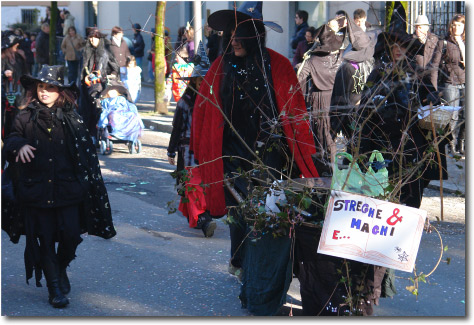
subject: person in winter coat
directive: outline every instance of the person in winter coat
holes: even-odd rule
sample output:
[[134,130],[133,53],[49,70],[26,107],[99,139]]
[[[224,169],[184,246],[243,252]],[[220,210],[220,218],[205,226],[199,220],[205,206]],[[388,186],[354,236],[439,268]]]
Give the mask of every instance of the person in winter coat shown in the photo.
[[3,151],[9,163],[5,172],[9,172],[14,184],[16,202],[4,201],[2,192],[2,229],[8,233],[12,242],[17,243],[21,234],[26,236],[25,261],[27,284],[35,272],[36,286],[41,287],[41,276],[45,276],[49,294],[49,303],[56,308],[64,308],[70,302],[66,296],[71,289],[66,269],[76,256],[76,249],[82,241],[81,234],[86,232],[107,239],[113,237],[116,233],[113,225],[110,206],[95,149],[80,116],[76,113],[75,108],[78,90],[74,83],[70,85],[64,84],[64,67],[44,65],[37,79],[25,74],[20,80],[26,91],[25,100],[15,120],[12,132],[5,140]]
[[111,38],[110,49],[113,55],[118,63],[120,67],[120,71],[121,81],[125,77],[127,64],[127,59],[131,54],[128,47],[126,43],[123,39],[123,32],[122,28],[118,26],[113,26],[111,33]]
[[1,62],[1,70],[2,78],[1,82],[2,96],[2,101],[1,105],[2,109],[1,116],[1,135],[2,141],[11,131],[12,125],[14,118],[18,112],[18,108],[24,96],[24,89],[19,81],[21,76],[27,73],[27,67],[25,53],[19,48],[21,39],[12,32],[10,31],[4,31],[2,35]]
[[464,154],[464,137],[465,129],[464,114],[465,108],[464,104],[465,96],[465,75],[466,69],[465,65],[466,59],[465,34],[465,16],[461,14],[457,14],[451,20],[449,25],[448,34],[444,40],[440,40],[438,44],[438,50],[436,56],[440,58],[440,70],[439,75],[440,83],[439,90],[442,91],[442,98],[451,106],[462,106],[461,111],[454,112],[450,125],[452,139],[449,144],[448,149],[452,154],[457,153]]
[[87,40],[83,54],[83,67],[81,75],[81,92],[79,108],[79,113],[83,118],[86,125],[94,141],[96,137],[97,130],[96,125],[99,117],[100,109],[100,94],[103,90],[108,79],[119,79],[120,67],[113,55],[110,49],[110,41],[106,39],[106,35],[101,33],[96,27],[89,27],[87,30]]
[[134,34],[132,42],[133,44],[133,54],[136,58],[137,64],[141,69],[142,67],[142,60],[144,55],[145,43],[141,34],[141,27],[138,23],[134,23],[136,24],[133,24],[133,28]]
[[39,70],[43,64],[48,64],[49,62],[49,34],[50,30],[49,23],[43,23],[41,26],[41,30],[38,35],[36,39],[36,62],[39,66]]
[[85,46],[86,42],[81,36],[76,33],[76,27],[72,26],[68,28],[68,33],[61,43],[61,48],[65,56],[65,60],[67,61],[68,71],[68,82],[76,82],[79,74],[79,69],[82,57],[82,50]]
[[20,45],[19,47],[23,52],[26,58],[27,73],[31,73],[32,69],[32,65],[34,64],[34,56],[32,51],[31,50],[31,46],[30,33],[26,32],[22,32],[24,31],[20,28],[17,28],[16,30],[15,28],[15,33],[20,39]]
[[302,62],[304,54],[314,45],[315,38],[316,34],[316,30],[315,28],[311,26],[312,27],[308,27],[305,33],[305,40],[302,41],[298,43],[295,54],[292,61],[292,65],[295,69],[297,71],[299,66],[298,64]]
[[69,32],[69,28],[71,27],[75,27],[75,21],[74,23],[75,17],[71,15],[69,11],[65,10],[63,12],[64,19],[63,28],[63,36],[67,36]]
[[308,16],[309,16],[307,11],[302,10],[298,10],[295,15],[296,30],[290,40],[291,48],[295,50],[300,42],[304,40],[305,38],[305,34],[308,27],[308,22],[307,24]]
[[[399,203],[416,208],[420,207],[424,189],[431,180],[440,180],[438,158],[431,148],[433,144],[433,136],[421,128],[418,123],[417,108],[432,104],[433,106],[441,104],[439,95],[429,81],[416,78],[416,54],[423,50],[424,44],[405,32],[405,28],[397,27],[379,35],[375,54],[376,64],[367,81],[368,87],[364,90],[356,116],[355,139],[349,146],[348,151],[362,155],[369,155],[374,150],[379,150],[388,162],[389,179],[398,191],[392,194],[399,199]],[[444,147],[447,141],[443,141],[437,145],[440,151],[443,174],[443,179],[447,179],[446,158]],[[360,147],[355,146],[360,140]],[[404,12],[401,6],[399,11]]]
[[417,76],[422,79],[428,79],[433,86],[437,89],[438,83],[438,69],[440,60],[439,56],[435,56],[439,40],[437,36],[430,32],[429,33],[430,25],[428,19],[425,15],[420,15],[416,18],[415,25],[415,32],[412,37],[419,39],[424,45],[424,49],[422,53],[418,53],[415,57],[416,61],[416,68]]
[[[198,180],[199,176],[198,169],[191,168],[196,166],[193,153],[189,149],[193,111],[196,98],[198,92],[204,76],[210,65],[198,65],[194,68],[192,76],[188,77],[189,83],[183,95],[177,104],[173,119],[173,126],[167,151],[168,160],[171,165],[177,165],[176,171],[178,187],[184,188],[184,193],[180,194],[187,200],[182,199],[178,208],[188,220],[189,228],[201,229],[206,237],[212,237],[217,226],[215,222],[206,210],[207,206],[202,187],[198,186],[199,182]],[[188,182],[183,181],[183,173],[185,169],[192,176]],[[178,157],[176,162],[176,152],[178,152]]]
[[[200,175],[204,184],[207,208],[212,217],[228,216],[231,242],[231,251],[228,272],[242,278],[240,299],[243,307],[256,315],[274,315],[285,301],[290,280],[287,276],[290,251],[290,241],[288,235],[274,239],[271,234],[262,235],[255,244],[248,237],[250,230],[246,223],[254,216],[239,209],[238,195],[247,201],[251,196],[250,189],[268,180],[296,178],[300,175],[307,177],[318,177],[318,172],[313,163],[312,156],[315,152],[314,143],[305,116],[306,110],[303,96],[298,89],[298,82],[288,59],[265,46],[266,33],[265,25],[278,32],[284,31],[278,24],[262,21],[262,1],[256,2],[245,2],[236,10],[220,10],[209,16],[208,23],[213,29],[223,31],[224,54],[215,60],[202,82],[194,107],[190,148],[199,164]],[[264,274],[258,269],[250,269],[257,266],[272,270],[272,275]],[[263,170],[259,172],[254,164],[261,164]],[[244,176],[251,172],[252,180]],[[232,182],[227,187],[223,182]],[[266,254],[262,254],[265,249],[269,250]]]

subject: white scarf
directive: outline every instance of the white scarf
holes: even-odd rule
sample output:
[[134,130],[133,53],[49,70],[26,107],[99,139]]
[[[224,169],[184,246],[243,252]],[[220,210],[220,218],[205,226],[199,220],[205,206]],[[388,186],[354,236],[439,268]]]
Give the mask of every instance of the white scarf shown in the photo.
[[122,39],[121,38],[117,38],[114,36],[112,36],[112,37],[114,41],[117,45],[119,47],[120,47]]

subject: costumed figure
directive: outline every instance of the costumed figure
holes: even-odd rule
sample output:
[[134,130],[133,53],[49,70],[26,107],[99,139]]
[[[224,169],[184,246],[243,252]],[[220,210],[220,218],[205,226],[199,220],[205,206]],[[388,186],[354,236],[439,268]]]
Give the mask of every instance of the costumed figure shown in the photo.
[[108,196],[101,174],[100,167],[95,148],[81,117],[75,112],[78,90],[74,83],[68,85],[64,84],[64,67],[44,65],[36,79],[26,74],[19,79],[26,90],[25,100],[14,122],[12,132],[5,140],[3,151],[9,164],[4,173],[8,173],[12,180],[13,188],[13,196],[8,197],[2,190],[2,229],[6,231],[13,243],[18,243],[21,235],[26,235],[26,244],[24,256],[27,284],[35,272],[36,286],[41,287],[42,273],[45,277],[49,294],[49,303],[56,308],[63,308],[70,302],[65,296],[72,289],[65,269],[76,256],[76,249],[82,241],[81,234],[86,233],[108,239],[116,234],[113,224]]
[[331,131],[329,110],[332,92],[337,71],[342,61],[342,50],[347,30],[346,28],[347,20],[345,16],[335,16],[337,17],[317,29],[315,38],[316,40],[314,45],[306,54],[303,62],[298,71],[298,79],[303,93],[305,97],[307,108],[310,113],[310,119],[315,140],[317,151],[316,164],[321,175],[326,176],[331,175],[331,167],[335,157],[336,151],[335,134]]
[[[189,149],[193,110],[197,94],[199,91],[201,83],[209,68],[210,63],[204,50],[204,48],[200,41],[199,52],[195,57],[195,66],[192,75],[188,77],[189,83],[187,88],[177,105],[173,120],[173,129],[170,138],[168,149],[168,160],[171,165],[175,165],[176,152],[178,152],[176,176],[178,188],[178,192],[182,196],[179,209],[188,220],[190,228],[201,229],[206,237],[212,237],[217,226],[215,222],[206,210],[206,199],[204,195],[204,188],[200,187],[201,179],[198,168],[192,168],[196,166],[193,153]],[[183,177],[186,173],[187,177]]]
[[10,133],[13,121],[18,112],[18,108],[24,95],[24,90],[20,82],[20,77],[27,72],[26,58],[24,52],[19,48],[21,39],[11,31],[6,31],[2,33],[1,62],[1,68],[2,78],[1,82],[2,96],[1,108],[2,106],[1,119],[1,136],[2,140]]
[[[430,180],[435,180],[440,178],[438,161],[431,131],[426,131],[419,126],[418,119],[418,108],[427,105],[440,105],[440,99],[438,93],[428,79],[422,80],[416,76],[416,64],[415,55],[423,51],[423,44],[417,39],[406,33],[406,17],[404,9],[401,5],[393,13],[389,31],[380,34],[375,49],[376,64],[368,80],[369,87],[364,90],[360,104],[354,118],[356,125],[353,142],[349,143],[348,149],[355,157],[364,154],[370,154],[374,150],[378,150],[389,162],[387,167],[391,183],[395,186],[394,200],[411,207],[419,208],[421,203],[424,188],[428,185]],[[438,136],[438,140],[444,140],[436,144],[440,152],[443,174],[443,179],[447,179],[445,149],[446,139]],[[360,141],[360,147],[356,146]]]
[[338,134],[341,130],[347,139],[351,134],[351,117],[356,107],[360,104],[361,95],[368,77],[372,71],[375,61],[373,57],[377,40],[380,30],[363,31],[353,20],[348,17],[347,29],[350,43],[344,52],[342,58],[343,60],[336,74],[334,85],[331,98],[331,107],[330,111],[331,121],[331,130],[333,134]]
[[186,89],[188,81],[185,78],[189,77],[192,73],[194,66],[192,62],[190,63],[187,62],[188,59],[187,54],[186,47],[184,46],[176,50],[176,62],[172,66],[171,74],[172,84],[171,88],[175,101],[178,102]]
[[229,272],[242,279],[240,298],[243,307],[255,315],[275,315],[286,301],[286,294],[291,281],[291,241],[287,233],[274,238],[271,232],[251,231],[255,215],[245,208],[249,206],[239,202],[239,198],[251,201],[253,191],[265,186],[269,187],[274,180],[303,177],[319,177],[312,158],[315,153],[314,143],[307,120],[304,98],[298,88],[298,81],[288,59],[265,46],[266,33],[265,26],[279,32],[283,31],[280,26],[272,22],[262,21],[262,1],[245,2],[236,10],[220,10],[209,16],[208,23],[212,29],[223,31],[224,54],[215,60],[202,82],[194,107],[190,149],[194,153],[205,189],[206,204],[211,216],[219,218],[226,214],[229,222],[231,245]]
[[79,102],[79,114],[83,117],[84,122],[90,133],[94,142],[96,142],[97,130],[97,122],[99,118],[101,108],[100,103],[100,95],[103,90],[108,79],[119,79],[120,71],[120,66],[110,50],[110,41],[106,39],[106,35],[101,33],[98,29],[94,27],[87,28],[87,41],[83,55],[83,69],[81,75],[81,94]]

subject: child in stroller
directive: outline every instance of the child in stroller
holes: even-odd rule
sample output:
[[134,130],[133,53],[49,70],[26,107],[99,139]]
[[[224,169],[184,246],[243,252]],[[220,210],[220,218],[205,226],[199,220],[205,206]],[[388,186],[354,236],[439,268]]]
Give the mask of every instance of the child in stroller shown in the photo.
[[109,81],[105,89],[101,94],[101,112],[98,124],[98,136],[101,154],[108,155],[112,153],[114,142],[121,143],[127,143],[130,154],[141,152],[141,143],[140,139],[144,125],[138,114],[136,105],[132,103],[131,96],[121,81]]

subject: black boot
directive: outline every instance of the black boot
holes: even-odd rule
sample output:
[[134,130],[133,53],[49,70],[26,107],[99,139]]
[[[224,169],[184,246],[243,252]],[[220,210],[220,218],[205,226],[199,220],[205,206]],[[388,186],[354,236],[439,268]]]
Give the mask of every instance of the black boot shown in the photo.
[[204,222],[202,226],[202,230],[206,238],[207,237],[212,237],[214,233],[214,231],[217,227],[217,225],[215,221],[212,218],[206,211],[206,212],[200,215],[200,219],[202,215],[204,218]]
[[59,267],[56,262],[47,257],[44,257],[42,264],[44,274],[46,279],[49,295],[49,302],[53,307],[58,308],[63,308],[70,302],[64,295],[61,291],[59,284]]
[[59,281],[56,279],[48,281],[48,285],[49,299],[49,303],[55,308],[63,308],[67,306],[68,303],[69,305],[69,300],[64,296],[59,287]]
[[67,275],[66,268],[60,268],[59,275],[59,285],[61,292],[65,295],[69,293],[71,289],[71,286]]

